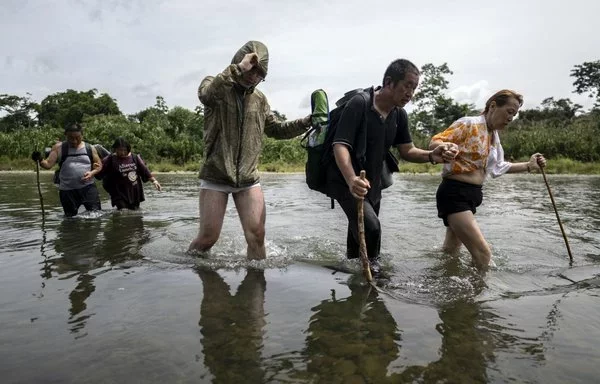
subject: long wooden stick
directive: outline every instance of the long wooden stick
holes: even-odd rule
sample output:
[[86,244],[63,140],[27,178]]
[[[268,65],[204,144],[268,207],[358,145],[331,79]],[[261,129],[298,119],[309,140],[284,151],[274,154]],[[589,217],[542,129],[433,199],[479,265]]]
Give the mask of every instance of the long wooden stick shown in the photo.
[[553,195],[547,180],[545,172],[543,168],[544,167],[539,167],[543,176],[544,181],[546,185],[551,201],[555,212],[558,223],[564,239],[570,260],[570,262],[573,262],[573,258],[568,241],[565,231],[564,231],[562,223],[559,216]]
[[40,182],[39,167],[39,161],[36,161],[36,169],[37,187],[40,201],[42,213],[42,218],[44,218],[45,214],[43,198],[41,190]]
[[[370,266],[367,254],[366,243],[365,239],[364,218],[364,199],[359,199],[361,200],[357,200],[358,220],[359,249],[359,255],[361,262],[364,275],[367,281],[370,282],[372,281],[372,277],[370,269]],[[363,169],[360,173],[360,177],[363,181],[366,177],[366,173]]]

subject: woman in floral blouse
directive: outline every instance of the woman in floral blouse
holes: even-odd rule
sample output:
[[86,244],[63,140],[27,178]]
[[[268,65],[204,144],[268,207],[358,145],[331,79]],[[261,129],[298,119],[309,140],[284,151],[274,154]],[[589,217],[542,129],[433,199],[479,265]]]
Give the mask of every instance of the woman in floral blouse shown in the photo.
[[498,177],[506,173],[530,172],[546,165],[546,159],[539,153],[533,154],[528,162],[512,163],[506,161],[497,131],[503,130],[513,119],[524,102],[521,95],[511,90],[501,90],[495,94],[486,102],[485,109],[481,115],[460,118],[444,131],[432,137],[429,148],[432,150],[447,141],[458,145],[458,153],[454,160],[443,165],[442,180],[436,195],[438,214],[447,228],[443,249],[454,254],[464,244],[472,256],[474,264],[481,269],[486,269],[491,263],[491,250],[482,233],[474,216],[476,209],[482,202],[482,185],[487,175]]

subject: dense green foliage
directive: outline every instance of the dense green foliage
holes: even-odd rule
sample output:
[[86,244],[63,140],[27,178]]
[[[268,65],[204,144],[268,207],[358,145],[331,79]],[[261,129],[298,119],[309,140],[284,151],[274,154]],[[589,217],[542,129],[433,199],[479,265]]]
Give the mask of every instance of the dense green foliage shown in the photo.
[[[197,168],[203,156],[203,110],[200,105],[194,111],[178,106],[169,108],[163,98],[158,96],[154,105],[127,116],[121,112],[116,101],[106,93],[98,94],[97,90],[77,91],[71,89],[47,96],[39,103],[32,101],[30,96],[0,95],[0,158],[16,163],[28,158],[33,150],[40,150],[62,139],[64,125],[74,122],[83,122],[85,140],[91,143],[99,143],[110,149],[115,137],[122,136],[131,142],[135,152],[140,153],[149,162],[167,170]],[[598,101],[591,111],[582,111],[582,107],[567,98],[556,99],[549,97],[537,108],[520,111],[518,119],[502,134],[502,141],[507,157],[515,159],[525,159],[535,152],[540,152],[550,159],[564,158],[584,162],[600,161],[600,61],[577,64],[571,72],[576,93],[587,93]],[[413,100],[415,107],[410,116],[411,131],[416,147],[426,148],[432,135],[444,129],[459,117],[480,112],[471,104],[458,103],[446,94],[448,87],[447,77],[453,73],[445,62],[439,66],[425,64],[422,68],[421,84]],[[305,152],[299,143],[299,139],[277,140],[265,137],[260,168],[267,171],[301,170],[306,158]],[[274,111],[280,119],[286,117]]]
[[[48,97],[41,102],[43,114],[38,114],[38,120],[47,122],[18,127],[8,125],[10,113],[0,120],[0,126],[7,127],[0,134],[0,143],[2,154],[12,159],[28,157],[34,149],[40,150],[62,139],[64,126],[73,121],[82,121],[84,128],[84,139],[91,143],[99,143],[110,149],[115,139],[120,136],[125,137],[130,142],[136,153],[141,153],[146,160],[153,162],[166,161],[181,165],[191,161],[200,161],[203,151],[203,116],[201,108],[194,112],[182,107],[167,108],[162,98],[158,97],[155,105],[130,116],[124,116],[119,110],[114,100],[104,94],[94,100],[95,90],[80,92],[69,90]],[[72,102],[68,108],[49,108],[53,105],[61,105],[66,99]]]

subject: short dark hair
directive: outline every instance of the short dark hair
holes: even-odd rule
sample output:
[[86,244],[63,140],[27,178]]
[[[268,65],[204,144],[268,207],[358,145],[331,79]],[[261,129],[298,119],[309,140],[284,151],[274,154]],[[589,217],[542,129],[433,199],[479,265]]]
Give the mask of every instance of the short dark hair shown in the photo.
[[112,146],[113,151],[119,148],[126,148],[128,152],[131,152],[131,146],[129,142],[124,138],[122,137],[118,137],[114,142]]
[[66,125],[64,132],[66,134],[70,132],[80,132],[80,134],[83,130],[83,128],[81,124],[77,123],[72,123]]
[[408,60],[404,59],[397,59],[390,64],[387,68],[384,74],[382,85],[385,86],[387,85],[386,80],[387,78],[394,85],[405,78],[406,73],[410,72],[414,72],[415,74],[420,75],[420,71],[413,63]]
[[482,114],[486,114],[488,112],[492,102],[495,102],[498,107],[501,107],[507,103],[509,99],[513,98],[517,100],[520,108],[523,104],[523,96],[515,91],[504,89],[505,90],[498,91],[487,100],[484,111],[483,110]]

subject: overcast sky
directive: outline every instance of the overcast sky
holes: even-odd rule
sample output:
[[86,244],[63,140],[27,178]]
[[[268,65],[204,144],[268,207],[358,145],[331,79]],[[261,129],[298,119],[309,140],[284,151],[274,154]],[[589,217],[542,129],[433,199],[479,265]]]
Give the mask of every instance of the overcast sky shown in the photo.
[[439,65],[446,61],[455,74],[450,77],[450,95],[459,101],[474,102],[479,108],[494,91],[504,88],[514,89],[524,94],[526,107],[537,107],[545,97],[569,98],[587,107],[593,103],[586,97],[574,94],[570,72],[574,65],[600,59],[600,35],[597,28],[600,0],[495,1],[397,0],[305,0],[301,1],[269,0],[240,1],[236,0],[0,0],[0,93],[23,95],[28,91],[38,103],[47,95],[68,89],[85,90],[95,88],[114,97],[124,113],[133,113],[153,104],[157,95],[163,96],[169,107],[179,105],[192,109],[198,104],[196,89],[203,76],[216,74],[225,68],[238,48],[249,40],[262,40],[270,50],[269,76],[259,87],[267,96],[272,107],[292,118],[309,114],[309,94],[317,88],[326,89],[332,103],[347,90],[378,84],[387,65],[396,58],[407,58],[420,67],[427,62]]

